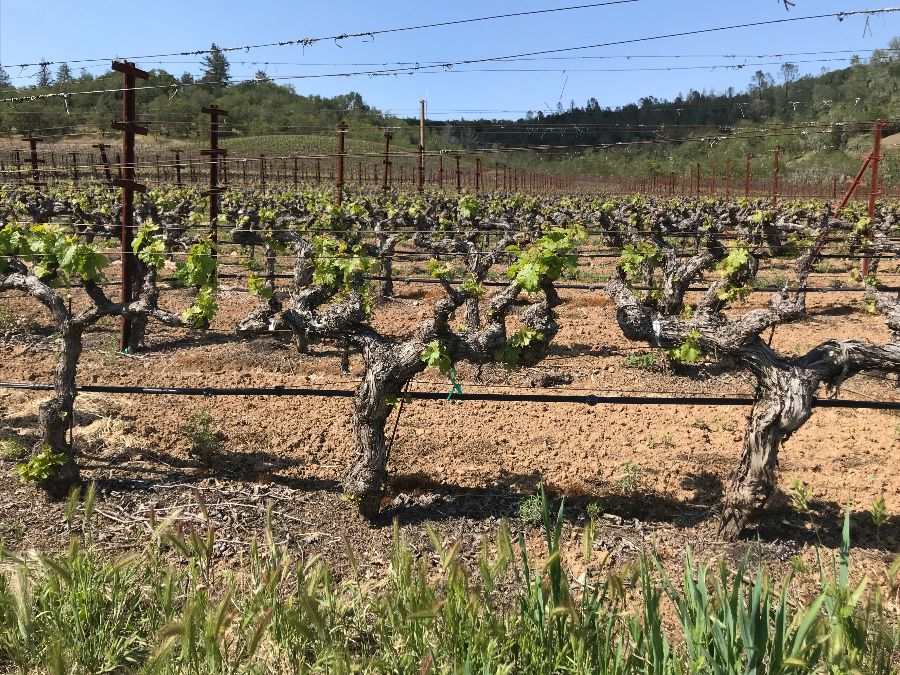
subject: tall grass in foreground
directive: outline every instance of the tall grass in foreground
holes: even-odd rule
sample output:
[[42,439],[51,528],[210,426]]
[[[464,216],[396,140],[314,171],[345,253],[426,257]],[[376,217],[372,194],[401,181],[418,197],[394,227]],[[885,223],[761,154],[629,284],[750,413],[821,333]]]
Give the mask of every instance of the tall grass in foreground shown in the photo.
[[[87,493],[81,523],[74,523],[77,500],[72,498],[66,512],[72,530],[80,530],[65,554],[51,556],[33,552],[21,558],[5,552],[0,570],[0,671],[66,673],[271,673],[275,672],[508,673],[716,673],[892,673],[900,668],[900,633],[897,616],[887,616],[879,589],[869,589],[865,581],[852,585],[849,578],[849,517],[845,518],[841,555],[815,597],[801,602],[788,597],[788,579],[777,585],[764,571],[745,562],[732,572],[725,563],[702,567],[687,553],[680,582],[671,580],[652,554],[622,573],[592,563],[593,531],[586,528],[582,554],[592,573],[572,582],[563,567],[562,511],[551,513],[545,498],[541,505],[547,552],[539,566],[527,554],[522,535],[514,543],[505,524],[483,547],[475,568],[430,530],[438,569],[413,555],[396,530],[389,571],[378,581],[363,580],[349,544],[350,577],[337,582],[326,565],[315,559],[299,565],[287,550],[274,544],[268,527],[240,567],[219,571],[212,560],[212,531],[177,536],[172,528],[176,515],[157,525],[144,551],[115,561],[99,553],[91,540],[92,493]],[[897,564],[893,565],[890,593],[896,593]],[[668,605],[669,629],[664,628],[663,605]]]

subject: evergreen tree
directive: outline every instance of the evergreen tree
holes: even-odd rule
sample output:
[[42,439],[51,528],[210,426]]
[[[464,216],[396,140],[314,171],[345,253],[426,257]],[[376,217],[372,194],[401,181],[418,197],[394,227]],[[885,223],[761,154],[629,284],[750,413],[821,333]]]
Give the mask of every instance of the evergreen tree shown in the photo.
[[2,67],[0,67],[0,89],[6,89],[12,87],[12,83],[10,77]]
[[71,70],[67,63],[62,63],[59,67],[57,71],[56,78],[56,84],[64,84],[70,82],[73,78]]
[[52,83],[52,78],[50,74],[49,65],[46,63],[41,63],[38,73],[37,87],[42,88],[48,88]]
[[226,86],[230,83],[229,68],[229,64],[227,59],[221,49],[214,42],[210,49],[210,53],[205,56],[202,63],[203,71],[201,82],[218,86]]

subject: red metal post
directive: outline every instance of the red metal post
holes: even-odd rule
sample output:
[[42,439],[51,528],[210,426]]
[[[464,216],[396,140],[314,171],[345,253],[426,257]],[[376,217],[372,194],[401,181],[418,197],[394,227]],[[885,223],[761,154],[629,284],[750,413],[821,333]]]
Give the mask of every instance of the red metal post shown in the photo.
[[774,151],[773,183],[772,184],[772,197],[771,204],[774,209],[777,205],[779,182],[779,160],[780,148],[777,144]]
[[476,161],[475,182],[475,190],[476,194],[480,193],[481,189],[481,159],[476,156],[475,163]]
[[217,242],[218,219],[219,213],[219,198],[221,191],[219,184],[219,164],[221,159],[226,153],[225,149],[220,149],[218,143],[220,118],[227,116],[228,112],[214,105],[202,108],[203,113],[210,115],[210,122],[209,133],[210,147],[201,151],[201,156],[209,156],[209,189],[208,194],[210,202],[209,209],[209,235],[213,243]]
[[180,160],[180,153],[179,149],[174,151],[175,157],[175,161],[174,165],[176,176],[176,187],[183,187],[182,175],[181,173],[183,166]]
[[731,176],[731,163],[730,159],[726,160],[725,183],[725,195],[726,199],[730,198]]
[[[885,123],[883,120],[878,120],[875,125],[873,151],[871,157],[871,175],[867,214],[869,219],[869,223],[867,227],[867,236],[871,242],[872,224],[875,214],[876,202],[879,190],[879,167],[881,152],[881,143],[883,130]],[[867,253],[863,255],[861,272],[864,277],[869,274],[871,265],[871,260]]]
[[443,151],[441,151],[438,156],[439,160],[438,179],[438,185],[439,189],[442,189],[443,185],[444,172],[443,165]]
[[338,145],[336,191],[336,204],[341,205],[343,197],[344,177],[345,141],[345,136],[348,125],[343,119],[338,126]]
[[[136,78],[148,79],[150,74],[137,68],[133,63],[125,61],[113,61],[112,69],[123,74],[124,83],[123,94],[123,118],[121,122],[113,122],[112,128],[122,131],[122,152],[121,177],[112,182],[122,188],[121,250],[121,302],[125,304],[134,301],[133,284],[136,274],[132,244],[134,232],[134,192],[144,192],[146,187],[135,182],[135,134],[147,134],[147,128],[138,124],[135,119],[135,88]],[[123,317],[121,322],[120,339],[120,350],[124,352],[133,347],[131,330],[132,326],[130,318]]]
[[39,166],[39,164],[44,163],[45,160],[38,158],[37,145],[43,139],[38,137],[29,136],[22,139],[29,143],[30,149],[30,159],[32,178],[31,186],[37,188],[46,185],[46,182],[41,181]]
[[15,157],[16,175],[18,182],[23,183],[24,179],[21,169],[22,165],[21,157],[21,153],[19,150],[15,150],[14,153]]
[[73,182],[77,185],[79,178],[79,169],[78,165],[77,152],[71,152],[72,160],[72,174]]
[[746,159],[745,169],[744,186],[744,197],[749,199],[750,193],[751,162],[752,157],[752,153],[748,153]]
[[457,192],[461,191],[461,181],[460,162],[460,158],[457,154],[455,158],[456,160],[456,182]]
[[105,143],[99,143],[92,146],[98,149],[100,153],[101,161],[104,167],[105,177],[107,182],[112,182],[112,177],[109,159],[108,156],[107,151],[111,146]]
[[383,164],[383,181],[382,190],[387,191],[389,187],[389,181],[391,161],[390,160],[390,143],[392,139],[392,133],[385,130],[384,135],[385,142]]

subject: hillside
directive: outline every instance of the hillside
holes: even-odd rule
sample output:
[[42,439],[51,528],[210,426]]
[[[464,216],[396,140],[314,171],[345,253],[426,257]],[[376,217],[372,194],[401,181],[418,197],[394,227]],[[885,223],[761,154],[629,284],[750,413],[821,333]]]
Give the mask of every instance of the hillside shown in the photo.
[[[428,121],[427,149],[499,150],[486,158],[488,167],[500,163],[556,173],[637,176],[680,174],[701,164],[701,174],[710,175],[714,161],[721,172],[727,163],[742,168],[749,153],[754,176],[770,174],[774,147],[781,147],[781,173],[786,178],[813,180],[856,172],[861,156],[871,149],[873,119],[887,119],[883,173],[887,180],[900,180],[900,39],[894,39],[888,49],[875,51],[866,62],[855,57],[849,67],[812,76],[796,77],[796,67],[785,63],[777,77],[757,70],[745,92],[691,91],[670,101],[648,96],[631,105],[604,109],[596,99],[552,114],[530,113],[520,120]],[[394,131],[393,150],[413,151],[418,145],[418,119],[399,119],[370,106],[356,92],[330,98],[298,94],[291,86],[260,79],[229,84],[226,70],[206,73],[199,81],[187,74],[179,78],[163,70],[151,70],[150,89],[138,91],[137,104],[152,133],[144,142],[162,149],[201,147],[205,142],[208,119],[196,111],[214,101],[229,112],[220,137],[232,156],[326,154],[336,151],[336,125],[343,118],[351,125],[347,137],[348,153],[382,151],[384,127]],[[108,132],[109,121],[119,116],[121,103],[113,92],[97,95],[69,97],[67,108],[58,96],[0,107],[0,134],[12,139],[33,131],[51,142],[85,144]],[[43,77],[45,86],[14,88],[0,70],[0,90],[3,96],[35,96],[120,87],[120,74]],[[515,148],[540,148],[534,152],[503,152]]]

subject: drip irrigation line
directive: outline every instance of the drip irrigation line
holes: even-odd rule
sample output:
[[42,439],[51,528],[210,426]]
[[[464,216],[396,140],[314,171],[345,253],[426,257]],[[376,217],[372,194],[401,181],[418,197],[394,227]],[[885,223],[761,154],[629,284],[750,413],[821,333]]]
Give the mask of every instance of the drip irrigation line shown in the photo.
[[[748,397],[719,397],[687,396],[671,397],[649,396],[616,396],[541,394],[507,394],[483,392],[473,393],[453,394],[452,400],[461,401],[544,403],[574,403],[592,406],[603,404],[661,405],[748,406],[754,404],[755,399]],[[76,386],[76,393],[100,393],[213,397],[222,396],[280,396],[353,398],[356,394],[355,390],[282,387],[254,387],[232,388],[208,387],[153,387],[98,385]],[[900,402],[841,399],[823,399],[813,397],[811,407],[887,410],[900,410]],[[0,382],[0,388],[43,391],[52,391],[54,385],[19,382]],[[446,393],[436,392],[411,391],[406,395],[415,400],[448,400]]]
[[[817,293],[840,292],[866,293],[872,290],[866,287],[815,287],[811,286],[795,287],[768,286],[750,288],[749,293],[774,293],[783,291],[788,293],[809,292]],[[412,277],[363,275],[365,281],[388,281],[407,284],[427,284],[434,285],[446,283],[455,287],[466,282],[461,280],[443,281],[430,277]],[[561,290],[585,290],[593,292],[605,292],[605,286],[608,278],[595,284],[586,284],[559,282],[554,283],[554,288]],[[279,273],[274,275],[261,275],[261,279],[294,279],[294,274]],[[506,287],[510,282],[486,280],[479,284],[486,287]],[[223,273],[216,275],[218,279],[246,279],[248,274],[237,274]],[[119,287],[122,281],[109,280],[93,284],[99,287]],[[638,291],[659,291],[660,287],[645,285],[632,285],[632,289]],[[889,286],[881,285],[876,290],[880,292],[900,292],[900,286]],[[159,283],[180,283],[177,277],[165,277],[155,280]],[[690,286],[686,292],[706,292],[710,288],[706,286]],[[237,288],[219,289],[230,292],[249,292],[246,288]],[[70,287],[79,288],[84,286],[74,282]]]

